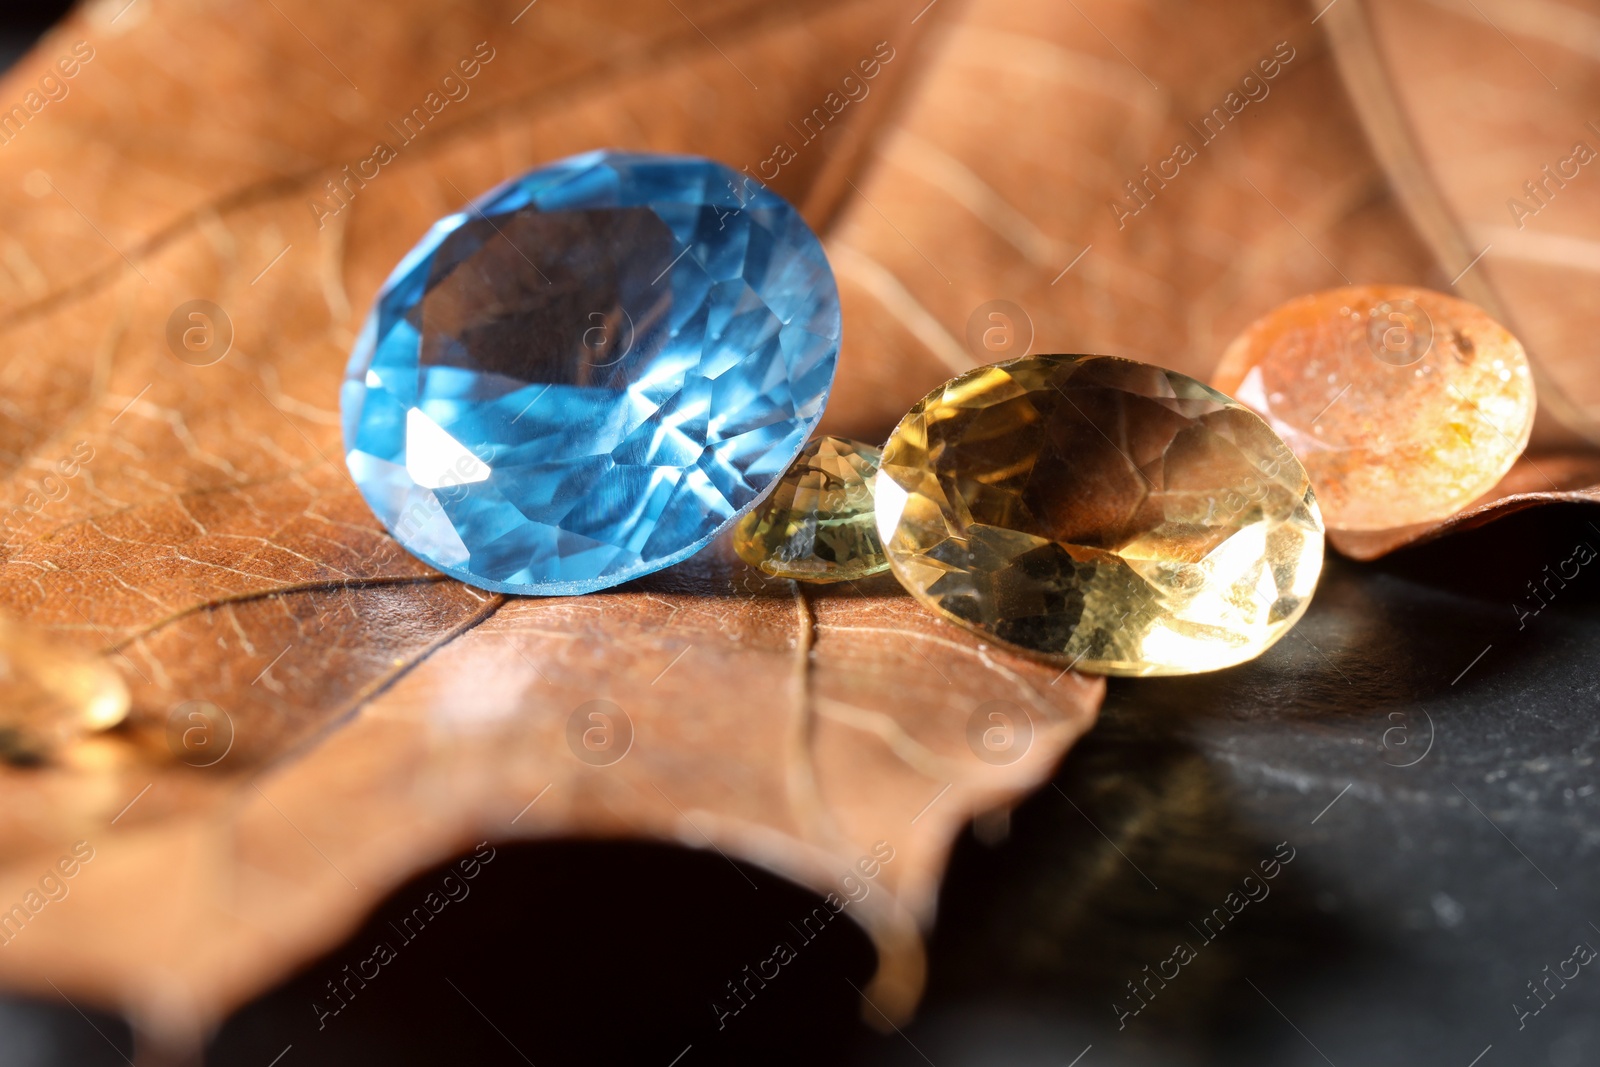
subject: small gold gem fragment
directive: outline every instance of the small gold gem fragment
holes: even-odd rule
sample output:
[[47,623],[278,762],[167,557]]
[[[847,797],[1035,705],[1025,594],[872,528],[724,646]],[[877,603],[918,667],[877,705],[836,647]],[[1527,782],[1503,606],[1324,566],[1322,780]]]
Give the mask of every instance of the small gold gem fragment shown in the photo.
[[877,470],[879,448],[842,438],[821,435],[807,444],[766,499],[738,522],[732,538],[736,554],[769,576],[821,583],[861,579],[888,569],[874,520],[871,481]]
[[910,592],[943,616],[993,640],[1099,674],[1175,675],[1220,669],[1255,657],[1281,637],[1304,613],[1321,570],[1323,523],[1303,467],[1263,420],[1237,402],[1186,376],[1116,357],[1030,356],[973,370],[950,381],[913,406],[887,442],[875,488],[878,529],[895,574]]
[[58,638],[15,621],[0,619],[0,757],[15,762],[34,762],[45,758],[65,744],[119,724],[129,711],[130,695],[121,675],[103,658],[66,647]]

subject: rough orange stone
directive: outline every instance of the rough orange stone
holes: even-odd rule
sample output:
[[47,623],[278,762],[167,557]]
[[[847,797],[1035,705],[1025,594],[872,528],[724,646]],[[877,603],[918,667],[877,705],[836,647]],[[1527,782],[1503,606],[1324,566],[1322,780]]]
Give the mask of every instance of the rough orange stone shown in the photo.
[[1227,349],[1211,383],[1263,416],[1306,467],[1329,529],[1379,530],[1447,518],[1492,488],[1522,453],[1531,431],[1537,401],[1522,344],[1477,306],[1427,289],[1376,284],[1334,289],[1290,300],[1251,325]]

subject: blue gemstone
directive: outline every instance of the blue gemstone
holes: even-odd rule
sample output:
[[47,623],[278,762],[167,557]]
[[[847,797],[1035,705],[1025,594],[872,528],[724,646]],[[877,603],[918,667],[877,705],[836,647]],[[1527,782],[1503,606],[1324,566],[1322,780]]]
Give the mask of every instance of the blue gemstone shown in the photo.
[[433,566],[474,586],[514,594],[573,594],[605,588],[681,561],[705,545],[749,509],[797,455],[822,413],[832,382],[841,333],[837,288],[819,241],[789,203],[742,174],[700,158],[593,152],[532,171],[436,223],[387,280],[353,350],[340,397],[347,465],[364,498],[402,545]]

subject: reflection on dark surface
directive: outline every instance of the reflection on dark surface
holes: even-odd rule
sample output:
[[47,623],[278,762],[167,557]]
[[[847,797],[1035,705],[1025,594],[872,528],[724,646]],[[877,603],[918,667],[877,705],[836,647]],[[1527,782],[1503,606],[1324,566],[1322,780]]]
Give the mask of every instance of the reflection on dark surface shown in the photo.
[[[1114,682],[1100,727],[1071,754],[1055,782],[1016,813],[1011,841],[992,853],[965,842],[948,878],[933,956],[933,987],[912,1037],[933,1063],[1104,1064],[1471,1064],[1588,1064],[1600,1061],[1600,973],[1554,982],[1540,999],[1528,987],[1571,958],[1577,942],[1600,946],[1600,904],[1592,883],[1597,826],[1594,647],[1600,642],[1599,582],[1585,572],[1567,582],[1534,620],[1512,606],[1549,562],[1570,559],[1575,542],[1600,543],[1590,510],[1546,510],[1369,566],[1332,560],[1305,622],[1258,662],[1208,676]],[[1282,840],[1297,850],[1264,899],[1249,903],[1215,940],[1202,940],[1188,925],[1208,913]],[[1131,1018],[1128,981],[1139,983],[1185,939],[1200,951]]]
[[989,857],[974,852],[951,871],[934,957],[991,961],[985,966],[936,969],[929,1003],[977,1004],[1078,1023],[1086,1032],[1112,1029],[1131,1047],[1149,1049],[1175,1042],[1192,1054],[1224,1048],[1228,1036],[1249,1022],[1260,1002],[1239,1001],[1234,988],[1259,969],[1305,969],[1339,961],[1360,952],[1360,935],[1315,905],[1313,884],[1296,866],[1304,857],[1304,837],[1268,835],[1240,824],[1227,799],[1228,785],[1198,751],[1169,734],[1117,719],[1079,747],[1065,773],[1014,817],[1012,842]]

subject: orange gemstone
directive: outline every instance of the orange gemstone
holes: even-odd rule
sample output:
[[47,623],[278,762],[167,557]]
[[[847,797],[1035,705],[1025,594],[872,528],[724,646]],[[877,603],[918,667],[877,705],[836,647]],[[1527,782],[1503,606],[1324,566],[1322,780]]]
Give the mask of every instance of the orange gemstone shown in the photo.
[[1525,352],[1514,337],[1475,305],[1426,289],[1387,285],[1346,287],[1300,297],[1279,306],[1245,330],[1227,349],[1211,383],[1265,418],[1305,465],[1329,529],[1378,530],[1445,519],[1491,489],[1510,468],[1527,444],[1535,411],[1535,393]]

